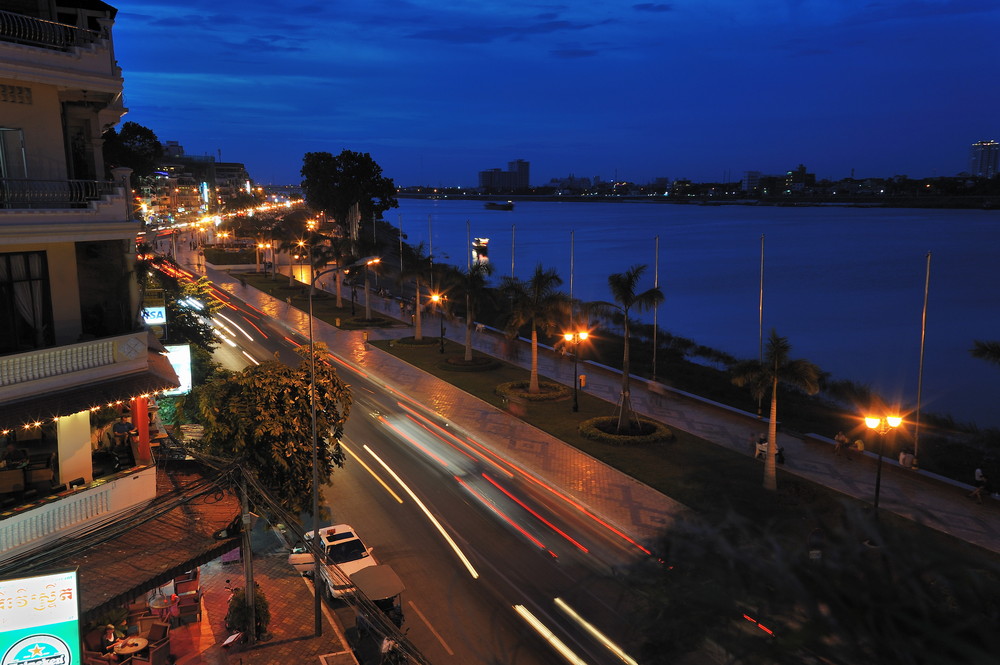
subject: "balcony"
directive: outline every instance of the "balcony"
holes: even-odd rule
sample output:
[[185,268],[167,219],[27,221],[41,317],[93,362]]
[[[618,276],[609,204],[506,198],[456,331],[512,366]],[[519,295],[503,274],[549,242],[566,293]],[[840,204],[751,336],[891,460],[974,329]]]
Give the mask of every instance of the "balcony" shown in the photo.
[[85,208],[93,202],[119,193],[120,184],[108,181],[70,180],[40,180],[5,178],[0,178],[0,208],[9,209],[52,209]]
[[0,40],[15,43],[62,51],[69,51],[75,48],[89,46],[98,42],[106,37],[100,33],[10,12],[0,10]]

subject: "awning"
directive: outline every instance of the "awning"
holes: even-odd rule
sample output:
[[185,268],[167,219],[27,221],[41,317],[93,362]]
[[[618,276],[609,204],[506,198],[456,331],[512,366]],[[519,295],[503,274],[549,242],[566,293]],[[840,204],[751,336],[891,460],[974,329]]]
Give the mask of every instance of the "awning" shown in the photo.
[[13,576],[54,569],[78,568],[80,607],[85,620],[111,607],[118,607],[169,581],[181,573],[211,560],[239,546],[239,537],[218,540],[212,535],[230,524],[240,511],[238,498],[220,485],[190,472],[166,472],[160,468],[157,479],[158,497],[141,511],[122,516],[109,525],[88,531],[84,535],[52,543],[31,555],[0,563],[0,576]]
[[148,367],[144,370],[112,379],[36,396],[19,401],[3,403],[0,407],[0,431],[19,429],[27,425],[51,422],[54,418],[67,416],[96,407],[103,407],[119,401],[128,401],[135,397],[177,387],[180,383],[167,358],[159,353],[151,352],[148,356]]

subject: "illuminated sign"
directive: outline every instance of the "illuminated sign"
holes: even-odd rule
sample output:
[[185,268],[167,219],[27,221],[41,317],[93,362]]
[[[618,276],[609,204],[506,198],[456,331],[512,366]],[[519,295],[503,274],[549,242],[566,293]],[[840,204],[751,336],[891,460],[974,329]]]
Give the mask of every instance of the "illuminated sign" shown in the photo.
[[170,396],[187,394],[191,391],[192,385],[191,354],[189,345],[165,345],[169,362],[180,380],[180,384],[179,388],[166,391],[164,394]]
[[166,315],[166,306],[145,306],[142,311],[142,317],[146,325],[160,325],[165,324],[167,320]]
[[77,574],[75,569],[27,577],[0,580],[0,665],[75,665],[81,662],[79,638],[79,604]]

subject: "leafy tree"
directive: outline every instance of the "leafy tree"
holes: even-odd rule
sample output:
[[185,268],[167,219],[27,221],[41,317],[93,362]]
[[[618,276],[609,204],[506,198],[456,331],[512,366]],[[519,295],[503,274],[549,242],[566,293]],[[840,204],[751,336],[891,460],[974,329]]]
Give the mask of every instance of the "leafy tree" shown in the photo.
[[[464,361],[472,362],[472,333],[477,307],[494,294],[488,289],[488,277],[493,271],[493,264],[474,261],[465,271],[451,266],[439,267],[440,263],[435,265],[435,280],[441,294],[454,293],[465,298],[465,320],[466,328]],[[455,305],[453,299],[449,298],[441,303],[445,308],[444,313],[452,316]]]
[[548,333],[566,320],[569,304],[568,296],[556,289],[562,284],[562,280],[554,269],[544,269],[540,263],[527,281],[511,276],[505,276],[501,281],[500,294],[510,300],[511,312],[507,324],[508,334],[514,336],[524,326],[530,326],[531,334],[531,365],[529,385],[529,393],[540,393],[538,377],[538,328]]
[[717,527],[694,521],[678,521],[663,535],[657,558],[645,560],[631,569],[628,578],[639,599],[634,619],[638,634],[646,636],[639,660],[648,665],[675,663],[686,653],[702,647],[707,638],[743,663],[858,665],[953,665],[994,662],[1000,645],[996,623],[1000,605],[1000,570],[994,562],[956,557],[954,551],[914,537],[912,530],[880,530],[860,511],[846,513],[842,524],[830,528],[812,543],[792,542],[770,528],[732,517]]
[[258,199],[253,195],[241,190],[231,197],[225,200],[222,205],[222,211],[227,212],[237,212],[255,208],[258,204]]
[[112,168],[127,167],[133,170],[133,184],[140,178],[150,176],[159,165],[163,156],[163,147],[156,135],[151,129],[130,121],[122,124],[119,132],[110,127],[103,135],[103,153],[106,170],[109,177]]
[[395,186],[392,180],[383,176],[381,167],[366,153],[359,153],[345,150],[335,157],[327,152],[311,152],[304,155],[301,173],[304,179],[302,184],[306,202],[314,210],[327,212],[345,231],[351,210],[357,205],[361,222],[368,222],[380,217],[383,212],[398,205],[395,195]]
[[[241,460],[275,496],[281,497],[283,508],[295,513],[311,513],[313,448],[311,425],[310,366],[307,346],[300,349],[301,361],[297,367],[289,367],[275,358],[237,373],[222,372],[200,390],[197,397],[200,419],[204,426],[204,436],[198,444],[203,452],[223,458]],[[344,455],[339,443],[352,401],[349,387],[340,379],[335,368],[325,360],[326,346],[316,344],[315,381],[317,431],[317,459],[320,477],[327,485],[334,465],[343,467]]]
[[973,349],[970,352],[973,357],[985,360],[992,363],[1000,365],[1000,342],[996,341],[983,341],[975,340]]
[[415,286],[415,321],[414,338],[417,342],[422,340],[422,312],[424,304],[421,296],[423,283],[430,275],[429,257],[424,242],[421,242],[417,245],[403,244],[403,266],[401,278],[413,281]]
[[766,348],[763,363],[755,360],[742,363],[734,368],[732,382],[739,387],[749,386],[755,399],[762,399],[770,388],[771,399],[768,434],[768,452],[765,462],[764,487],[769,490],[777,490],[775,457],[777,450],[777,394],[780,383],[814,396],[819,390],[819,380],[821,373],[818,367],[809,361],[801,359],[789,360],[790,346],[787,338],[781,337],[772,329]]
[[642,292],[636,291],[640,279],[647,267],[646,265],[634,265],[625,272],[612,274],[607,279],[615,303],[600,302],[590,304],[596,311],[608,314],[616,311],[621,317],[623,325],[623,340],[624,346],[622,368],[621,407],[616,431],[620,434],[629,431],[632,427],[632,423],[637,421],[631,406],[630,393],[630,329],[631,323],[630,314],[632,310],[644,311],[654,308],[663,301],[664,295],[658,287],[653,287]]
[[172,341],[187,342],[209,351],[214,350],[217,345],[217,339],[207,318],[224,307],[222,303],[211,294],[211,282],[203,276],[194,281],[178,283],[175,289],[169,286],[171,278],[164,279],[168,334]]

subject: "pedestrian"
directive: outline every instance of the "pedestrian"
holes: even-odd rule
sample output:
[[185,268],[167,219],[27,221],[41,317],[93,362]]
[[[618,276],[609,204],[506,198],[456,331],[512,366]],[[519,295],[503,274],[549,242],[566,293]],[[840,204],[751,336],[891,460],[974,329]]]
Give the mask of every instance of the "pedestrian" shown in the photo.
[[[863,441],[859,437],[854,443],[853,447],[853,451],[857,452],[859,455],[863,455],[865,449],[865,445]],[[852,449],[847,449],[850,450]]]
[[835,455],[839,456],[842,455],[849,444],[849,440],[843,431],[839,431],[834,438],[835,444],[834,451]]
[[987,477],[980,466],[975,469],[974,477],[975,481],[975,486],[972,492],[968,494],[969,498],[975,498],[979,504],[982,504],[982,496],[984,492],[989,493],[989,485]]

